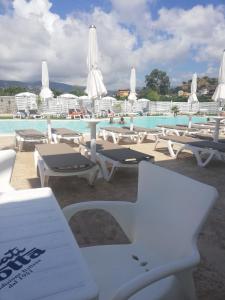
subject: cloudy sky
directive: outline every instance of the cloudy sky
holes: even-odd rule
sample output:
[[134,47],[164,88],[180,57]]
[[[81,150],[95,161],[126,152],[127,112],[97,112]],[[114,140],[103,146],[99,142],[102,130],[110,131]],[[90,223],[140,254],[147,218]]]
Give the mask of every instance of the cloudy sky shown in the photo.
[[136,66],[139,87],[143,86],[145,75],[150,73],[153,68],[158,68],[166,71],[170,76],[172,84],[176,85],[186,79],[190,79],[193,72],[197,72],[199,76],[205,75],[212,76],[217,76],[219,64],[222,52],[225,46],[225,0],[100,0],[0,0],[0,79],[27,81],[40,80],[41,72],[41,63],[43,59],[47,60],[51,81],[57,81],[72,84],[85,85],[87,76],[86,58],[87,54],[88,28],[90,24],[95,24],[97,28],[98,39],[100,54],[100,67],[104,77],[104,81],[108,89],[129,87],[130,66]]

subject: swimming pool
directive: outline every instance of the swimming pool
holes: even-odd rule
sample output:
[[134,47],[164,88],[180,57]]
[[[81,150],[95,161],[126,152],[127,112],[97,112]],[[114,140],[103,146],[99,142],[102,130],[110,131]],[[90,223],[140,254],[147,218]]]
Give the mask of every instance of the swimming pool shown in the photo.
[[[47,123],[46,119],[44,120],[0,120],[0,134],[13,134],[15,130],[22,129],[26,129],[31,128],[39,130],[43,132],[47,132]],[[181,124],[188,124],[189,118],[186,116],[169,117],[165,116],[149,116],[145,117],[134,117],[134,125],[139,126],[150,128],[153,128],[160,124],[166,124],[170,125]],[[82,120],[51,120],[52,127],[64,127],[82,132],[90,132],[86,122]],[[122,125],[118,124],[119,118],[114,119],[115,124],[109,124],[109,120],[102,120],[97,126],[97,128],[107,126],[116,126],[120,127],[125,125]],[[194,117],[192,118],[193,122],[207,122],[205,117]],[[129,126],[130,122],[130,118],[125,118],[125,124]]]

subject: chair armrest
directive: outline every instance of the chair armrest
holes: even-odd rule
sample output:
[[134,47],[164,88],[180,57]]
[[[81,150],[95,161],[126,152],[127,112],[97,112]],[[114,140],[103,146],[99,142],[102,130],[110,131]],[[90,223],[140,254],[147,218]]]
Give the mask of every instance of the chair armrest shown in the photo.
[[[183,272],[190,270],[198,264],[200,260],[199,253],[196,251],[194,251],[194,255],[169,263],[153,269],[150,271],[140,275],[123,285],[118,289],[114,295],[111,300],[126,300],[141,290],[156,282],[165,278],[172,275],[177,276]],[[185,281],[184,284],[185,286]]]
[[81,211],[98,209],[106,211],[114,217],[121,227],[122,229],[130,240],[131,241],[133,240],[134,232],[134,212],[135,204],[133,203],[121,201],[88,201],[90,202],[86,202],[74,204],[67,206],[63,208],[63,212],[68,222],[69,222],[72,216],[77,213]]

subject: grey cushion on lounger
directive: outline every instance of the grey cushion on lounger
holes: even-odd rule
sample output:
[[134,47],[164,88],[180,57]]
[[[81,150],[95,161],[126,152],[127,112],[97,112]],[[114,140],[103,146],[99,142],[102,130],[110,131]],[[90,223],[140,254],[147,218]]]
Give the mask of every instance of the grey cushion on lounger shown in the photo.
[[[140,162],[142,160],[150,160],[154,159],[154,157],[150,155],[137,151],[133,150],[129,148],[125,148],[115,144],[105,141],[98,141],[96,144],[96,151],[101,154],[113,160],[120,162],[124,164],[136,164]],[[90,142],[86,142],[84,145],[89,148],[90,148]]]
[[202,140],[202,141],[191,142],[189,143],[190,145],[202,148],[207,148],[220,151],[223,152],[225,152],[225,143],[219,143],[211,141]]
[[[159,133],[159,129],[155,129],[142,127],[134,126],[133,130],[137,132],[141,132],[154,133]],[[122,127],[125,129],[129,129],[129,127],[127,126]]]
[[180,136],[170,135],[168,136],[161,136],[160,139],[166,140],[170,140],[173,142],[175,142],[183,144],[187,144],[201,148],[208,148],[216,150],[223,152],[225,152],[225,143],[215,142],[192,137],[188,136]]
[[105,150],[99,151],[99,153],[107,157],[124,164],[136,164],[143,160],[150,160],[154,159],[154,157],[150,155],[137,151],[127,148],[120,148],[122,149],[117,148],[119,149],[115,149]]
[[[120,149],[122,148],[123,150],[124,148],[117,144],[111,143],[107,141],[102,140],[104,141],[99,140],[99,141],[96,142],[96,151],[98,152],[103,150]],[[90,141],[88,141],[84,143],[80,143],[82,144],[86,147],[90,149],[91,145],[90,146]]]
[[160,139],[167,140],[167,141],[171,140],[171,141],[179,143],[186,144],[193,142],[199,141],[200,139],[188,136],[181,136],[171,135],[167,135],[165,136],[160,136]]
[[16,134],[24,138],[46,138],[46,136],[40,131],[33,129],[26,129],[22,130],[15,130]]
[[62,136],[62,137],[65,136],[65,137],[68,136],[81,136],[81,133],[74,130],[73,130],[66,128],[52,128],[52,133],[58,134]]
[[124,134],[126,135],[133,134],[137,134],[133,131],[132,131],[119,127],[103,127],[100,129],[105,129],[105,130],[120,134]]
[[94,163],[81,154],[74,151],[73,148],[66,144],[62,143],[60,144],[51,144],[37,145],[36,148],[40,155],[48,167],[52,170],[56,172],[66,172],[83,171],[89,169],[95,165]]
[[197,131],[197,129],[195,128],[188,128],[188,126],[176,125],[157,125],[157,127],[160,127],[168,129],[180,130],[193,131]]

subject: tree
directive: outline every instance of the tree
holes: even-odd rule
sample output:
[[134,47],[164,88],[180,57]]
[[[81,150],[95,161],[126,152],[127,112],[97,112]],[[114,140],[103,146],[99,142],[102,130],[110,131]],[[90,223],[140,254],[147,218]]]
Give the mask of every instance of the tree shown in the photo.
[[146,87],[153,90],[157,91],[160,94],[164,95],[168,93],[170,86],[170,82],[169,77],[166,72],[156,69],[155,69],[149,74],[151,75],[146,75],[145,78]]
[[15,86],[11,86],[6,88],[1,88],[0,91],[0,95],[3,96],[11,96],[15,95],[19,93],[26,92],[26,89],[22,87]]
[[56,97],[60,95],[61,93],[61,92],[55,89],[52,89],[52,91],[54,95],[54,97]]

